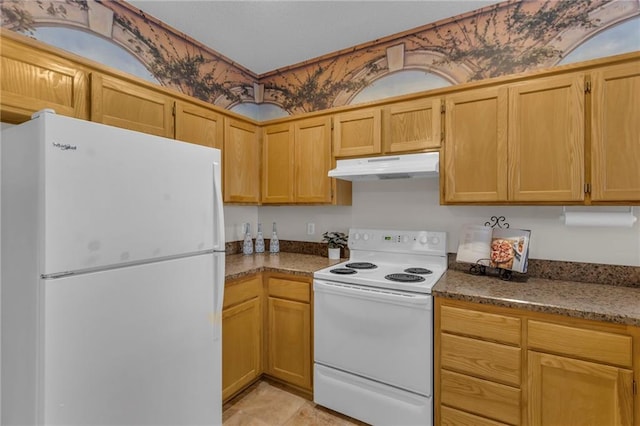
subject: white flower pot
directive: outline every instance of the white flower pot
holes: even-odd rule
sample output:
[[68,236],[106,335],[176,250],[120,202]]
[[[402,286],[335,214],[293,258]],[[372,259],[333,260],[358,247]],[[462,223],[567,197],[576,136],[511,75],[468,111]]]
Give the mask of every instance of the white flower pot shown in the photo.
[[328,248],[328,258],[331,259],[340,259],[340,253],[341,249],[339,248]]

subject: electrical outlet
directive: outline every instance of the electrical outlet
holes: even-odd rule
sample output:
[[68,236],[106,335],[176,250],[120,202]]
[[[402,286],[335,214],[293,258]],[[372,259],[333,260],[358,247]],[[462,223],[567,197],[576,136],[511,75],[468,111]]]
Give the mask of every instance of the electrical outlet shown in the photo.
[[307,223],[307,235],[314,235],[315,233],[315,224],[313,223]]

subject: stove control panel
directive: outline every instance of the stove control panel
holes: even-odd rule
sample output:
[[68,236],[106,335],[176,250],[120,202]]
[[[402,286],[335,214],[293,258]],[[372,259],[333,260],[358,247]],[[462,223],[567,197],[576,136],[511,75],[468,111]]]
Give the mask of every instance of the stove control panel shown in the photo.
[[352,228],[349,232],[349,236],[348,245],[351,250],[363,250],[408,253],[420,253],[438,255],[446,255],[446,249],[447,239],[446,232],[434,231],[410,231],[367,229],[360,229]]

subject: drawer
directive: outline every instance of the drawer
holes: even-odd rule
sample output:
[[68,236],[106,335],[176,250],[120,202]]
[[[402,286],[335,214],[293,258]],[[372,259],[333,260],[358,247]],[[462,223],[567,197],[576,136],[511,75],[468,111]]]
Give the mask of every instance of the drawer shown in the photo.
[[262,291],[262,280],[260,275],[240,279],[225,283],[224,296],[223,309],[233,306],[250,299],[260,296]]
[[507,424],[484,418],[448,407],[441,407],[440,411],[441,419],[440,426],[508,426]]
[[521,349],[515,347],[443,333],[440,340],[441,362],[441,367],[499,382],[519,387],[521,382]]
[[442,369],[440,386],[441,392],[441,403],[445,405],[509,424],[516,425],[520,424],[521,411],[520,404],[521,393],[520,389],[448,371]]
[[272,277],[268,278],[268,296],[291,300],[309,303],[310,301],[311,284],[307,282],[290,280]]
[[531,320],[528,323],[528,348],[566,355],[581,359],[585,359],[632,368],[632,337],[624,335],[555,324]]
[[440,317],[441,321],[440,326],[442,331],[476,337],[519,346],[521,341],[521,322],[519,318],[512,317],[504,315],[488,313],[469,309],[464,309],[447,306],[442,306],[440,313]]

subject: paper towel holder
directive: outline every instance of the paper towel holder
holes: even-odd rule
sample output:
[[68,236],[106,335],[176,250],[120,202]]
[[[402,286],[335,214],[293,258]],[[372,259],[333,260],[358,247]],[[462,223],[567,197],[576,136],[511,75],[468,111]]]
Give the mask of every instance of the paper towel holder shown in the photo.
[[632,227],[637,220],[637,217],[633,215],[633,206],[629,206],[627,211],[610,211],[606,212],[590,211],[577,212],[573,211],[568,211],[564,205],[560,219],[565,226],[603,227]]

